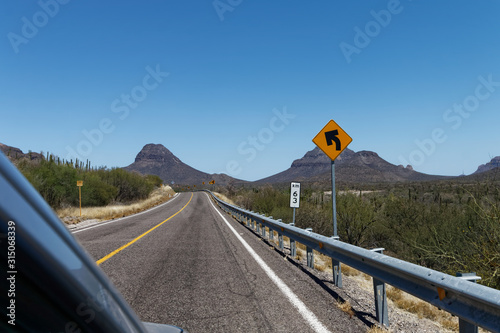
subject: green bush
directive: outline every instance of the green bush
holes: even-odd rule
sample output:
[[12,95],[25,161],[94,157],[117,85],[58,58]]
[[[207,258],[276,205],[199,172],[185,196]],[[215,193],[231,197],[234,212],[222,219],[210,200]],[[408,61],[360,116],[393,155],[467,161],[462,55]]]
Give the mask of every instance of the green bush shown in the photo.
[[114,186],[105,182],[100,176],[99,172],[86,172],[81,175],[84,185],[82,188],[82,206],[105,206],[112,202],[115,199],[118,192],[118,189]]
[[86,166],[81,162],[62,162],[50,155],[46,158],[39,161],[31,161],[27,159],[23,159],[16,162],[18,168],[47,202],[50,206],[55,209],[70,205],[79,206],[79,194],[76,184],[77,180],[83,180],[82,195],[82,206],[103,206],[115,202],[127,203],[147,198],[154,189],[162,184],[161,178],[153,175],[145,176],[116,168],[110,170],[105,168],[91,169],[88,160]]
[[71,167],[64,165],[59,165],[52,161],[41,160],[38,164],[24,159],[18,166],[25,176],[43,197],[51,207],[59,207],[66,204],[70,204],[74,202],[75,198],[77,199],[78,195],[75,196],[74,189],[76,188],[77,174],[77,170]]

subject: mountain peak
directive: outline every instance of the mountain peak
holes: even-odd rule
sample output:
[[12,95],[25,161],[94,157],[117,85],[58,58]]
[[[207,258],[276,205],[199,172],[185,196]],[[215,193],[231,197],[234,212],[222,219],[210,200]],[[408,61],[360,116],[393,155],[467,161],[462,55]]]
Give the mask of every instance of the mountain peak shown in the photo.
[[[347,182],[363,182],[367,183],[382,182],[393,182],[413,180],[423,180],[439,178],[438,176],[427,175],[416,172],[410,167],[397,166],[390,163],[381,158],[378,154],[372,151],[363,151],[355,152],[346,148],[335,160],[337,180]],[[314,149],[308,152],[300,159],[294,161],[289,169],[275,175],[259,180],[258,183],[274,183],[294,181],[323,181],[331,177],[331,161],[329,157],[316,146]]]
[[492,157],[491,161],[485,164],[480,165],[474,174],[476,174],[488,171],[498,167],[500,167],[500,156],[497,156],[493,158]]
[[[331,160],[320,148],[316,147],[313,150],[309,151],[300,159],[294,160],[290,168],[295,168],[307,166],[319,166],[319,165],[323,166],[327,165],[328,167],[331,163]],[[351,150],[347,148],[336,158],[336,163],[340,163],[344,162],[352,157],[355,153]]]
[[139,163],[142,161],[146,162],[167,163],[183,163],[175,155],[162,144],[154,144],[146,144],[137,155],[135,159],[135,163]]
[[27,158],[31,160],[40,160],[44,158],[42,154],[31,152],[31,151],[25,154],[21,149],[3,144],[4,143],[0,143],[0,151],[1,151],[11,160],[17,160],[23,158]]
[[150,174],[159,176],[166,184],[182,184],[186,185],[199,184],[213,180],[218,184],[223,185],[235,180],[231,177],[223,174],[217,175],[212,175],[195,169],[184,163],[162,144],[154,144],[150,143],[145,145],[137,155],[134,162],[123,169],[130,171],[135,171],[144,174]]

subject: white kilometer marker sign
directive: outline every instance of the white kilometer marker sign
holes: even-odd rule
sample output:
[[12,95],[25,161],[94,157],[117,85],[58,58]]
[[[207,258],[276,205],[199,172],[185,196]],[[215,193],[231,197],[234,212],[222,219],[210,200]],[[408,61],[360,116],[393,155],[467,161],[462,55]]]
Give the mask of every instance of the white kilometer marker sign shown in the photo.
[[268,276],[277,286],[313,329],[316,332],[323,332],[325,333],[330,332],[299,298],[276,274],[263,260],[241,236],[236,231],[229,223],[226,219],[214,205],[209,197],[209,201],[214,209],[221,217],[230,229],[247,250],[261,267]]
[[291,208],[299,208],[300,206],[300,183],[292,182],[291,185],[290,205]]

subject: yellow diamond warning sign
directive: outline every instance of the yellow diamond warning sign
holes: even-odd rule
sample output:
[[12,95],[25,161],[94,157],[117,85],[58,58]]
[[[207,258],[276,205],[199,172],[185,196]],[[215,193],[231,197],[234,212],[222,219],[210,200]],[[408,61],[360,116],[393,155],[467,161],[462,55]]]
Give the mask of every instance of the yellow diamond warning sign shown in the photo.
[[332,161],[336,159],[345,148],[352,142],[352,138],[335,122],[331,119],[327,124],[316,136],[312,141],[329,157]]

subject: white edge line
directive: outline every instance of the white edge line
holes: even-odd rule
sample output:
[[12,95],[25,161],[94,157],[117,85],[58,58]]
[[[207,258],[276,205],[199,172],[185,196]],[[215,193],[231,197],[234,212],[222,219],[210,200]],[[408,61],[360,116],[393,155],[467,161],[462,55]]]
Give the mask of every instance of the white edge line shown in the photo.
[[125,219],[144,214],[153,210],[161,207],[171,202],[176,199],[179,195],[179,193],[176,193],[173,198],[164,203],[160,204],[160,205],[153,207],[145,211],[141,212],[131,215],[117,219],[112,220],[105,222],[98,222],[94,225],[87,227],[83,227],[80,229],[74,231],[70,230],[71,233],[74,234],[84,231],[88,230],[112,223],[121,221]]
[[214,209],[222,218],[229,228],[261,267],[268,276],[276,285],[313,329],[316,332],[320,332],[325,333],[330,332],[299,298],[276,274],[264,261],[242,237],[237,232],[229,223],[219,210],[214,205],[208,196],[209,201]]

